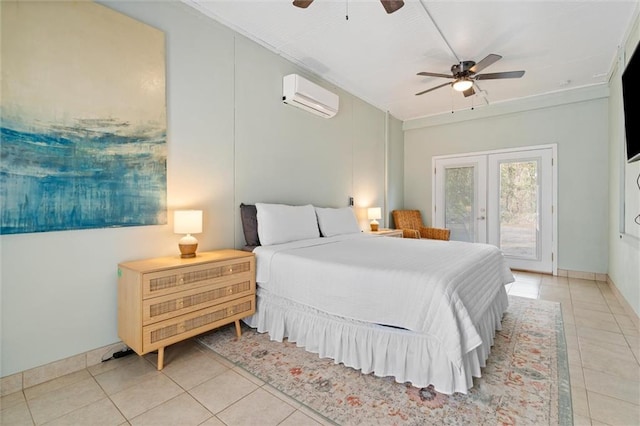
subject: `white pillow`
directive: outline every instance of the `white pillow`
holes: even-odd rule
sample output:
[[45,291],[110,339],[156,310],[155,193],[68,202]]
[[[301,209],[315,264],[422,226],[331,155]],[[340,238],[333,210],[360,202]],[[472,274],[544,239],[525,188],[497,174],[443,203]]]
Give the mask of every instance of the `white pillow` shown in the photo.
[[337,235],[355,233],[361,232],[357,220],[351,207],[339,208],[324,208],[316,207],[315,210],[318,220],[319,227],[321,232],[324,237],[329,237]]
[[302,206],[295,206],[280,204],[276,204],[256,203],[258,230],[258,235],[261,245],[270,245],[305,239],[316,238],[320,236],[314,208],[311,204]]

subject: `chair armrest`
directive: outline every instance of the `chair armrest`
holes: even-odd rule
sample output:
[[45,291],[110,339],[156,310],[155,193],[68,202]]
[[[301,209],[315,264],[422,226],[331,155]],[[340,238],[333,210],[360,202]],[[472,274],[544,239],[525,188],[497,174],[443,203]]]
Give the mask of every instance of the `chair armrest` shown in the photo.
[[451,239],[450,238],[450,229],[441,228],[425,227],[420,227],[420,237],[428,239],[447,240]]
[[420,237],[420,233],[418,230],[414,229],[402,229],[403,233],[403,238],[410,238],[419,239]]

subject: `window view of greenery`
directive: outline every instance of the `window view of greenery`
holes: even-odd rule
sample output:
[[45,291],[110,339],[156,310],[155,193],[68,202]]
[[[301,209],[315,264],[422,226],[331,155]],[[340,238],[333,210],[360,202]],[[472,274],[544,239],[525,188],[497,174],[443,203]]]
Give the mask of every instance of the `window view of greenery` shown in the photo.
[[451,240],[474,242],[475,230],[474,228],[475,224],[474,216],[475,212],[474,199],[474,167],[462,167],[458,168],[445,168],[445,227],[451,230]]
[[538,189],[537,162],[532,160],[527,162],[506,162],[500,164],[500,247],[506,255],[524,258],[537,258],[538,202]]

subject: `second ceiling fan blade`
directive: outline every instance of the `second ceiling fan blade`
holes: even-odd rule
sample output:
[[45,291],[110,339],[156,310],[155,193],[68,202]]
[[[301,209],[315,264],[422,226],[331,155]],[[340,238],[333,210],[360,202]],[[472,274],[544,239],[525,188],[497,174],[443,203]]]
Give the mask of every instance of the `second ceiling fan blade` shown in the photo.
[[473,86],[468,89],[462,92],[464,96],[464,97],[468,97],[474,95],[476,93],[473,87]]
[[442,87],[449,85],[451,85],[451,83],[445,83],[440,85],[439,85],[415,94],[416,96],[424,94]]
[[496,79],[515,78],[519,78],[524,75],[525,71],[512,71],[508,72],[500,72],[492,73],[477,75],[474,78],[477,80],[487,80]]
[[451,75],[443,74],[439,73],[425,72],[420,72],[416,75],[431,77],[453,78],[455,78]]
[[489,54],[479,62],[477,63],[468,70],[473,73],[477,73],[481,71],[483,69],[491,65],[497,61],[502,58],[502,56],[495,54]]
[[294,6],[301,8],[306,8],[314,1],[312,0],[294,0],[293,3]]
[[404,1],[400,0],[380,0],[385,10],[388,14],[390,14],[396,11],[404,6]]

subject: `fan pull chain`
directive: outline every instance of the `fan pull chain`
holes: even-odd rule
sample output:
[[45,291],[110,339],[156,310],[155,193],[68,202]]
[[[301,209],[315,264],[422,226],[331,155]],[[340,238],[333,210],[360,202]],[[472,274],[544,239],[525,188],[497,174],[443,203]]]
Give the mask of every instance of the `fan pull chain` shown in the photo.
[[349,20],[348,5],[348,0],[346,0],[346,10],[345,14],[346,13],[345,17],[347,21]]
[[454,111],[454,104],[453,91],[450,90],[451,107],[451,112],[453,115]]

